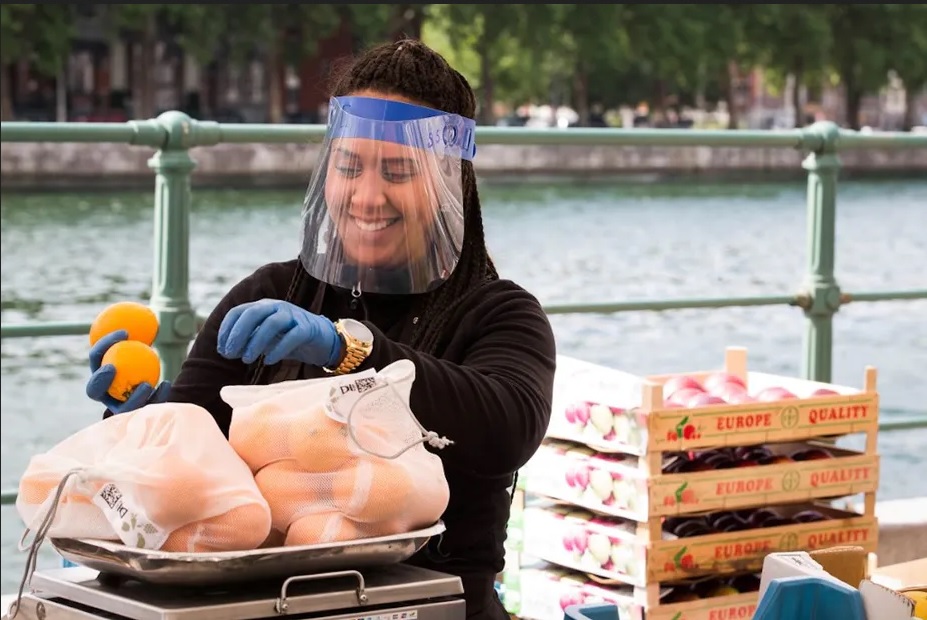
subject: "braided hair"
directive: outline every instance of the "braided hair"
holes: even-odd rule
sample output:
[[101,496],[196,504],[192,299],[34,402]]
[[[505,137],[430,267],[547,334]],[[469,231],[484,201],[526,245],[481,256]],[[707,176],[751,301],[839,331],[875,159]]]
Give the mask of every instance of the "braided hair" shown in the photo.
[[[466,78],[451,67],[443,57],[419,41],[402,40],[375,46],[335,75],[331,96],[343,96],[364,90],[372,90],[395,96],[401,96],[425,106],[469,118],[475,118],[476,98]],[[447,281],[437,289],[427,294],[424,307],[413,329],[410,345],[423,352],[435,353],[445,333],[450,316],[458,301],[485,282],[498,279],[498,274],[487,251],[475,173],[472,162],[463,160],[462,165],[464,236],[459,262]]]

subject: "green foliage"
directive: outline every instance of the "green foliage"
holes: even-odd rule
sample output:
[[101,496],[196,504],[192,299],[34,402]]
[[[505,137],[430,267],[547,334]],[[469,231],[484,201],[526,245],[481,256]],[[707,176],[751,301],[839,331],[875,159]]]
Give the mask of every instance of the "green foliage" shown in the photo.
[[[564,100],[578,97],[580,86],[588,102],[610,106],[671,97],[690,102],[697,93],[724,99],[730,84],[731,69],[763,66],[775,84],[791,73],[811,88],[827,82],[843,84],[854,95],[876,92],[885,85],[887,72],[893,69],[914,89],[927,86],[927,6],[920,4],[838,4],[816,5],[764,4],[469,4],[244,4],[81,5],[104,13],[111,30],[133,38],[153,30],[172,33],[175,42],[202,62],[224,57],[236,63],[273,48],[291,63],[316,53],[319,42],[332,35],[344,19],[349,22],[358,47],[421,30],[422,38],[448,57],[487,100],[512,104]],[[48,75],[57,71],[72,39],[74,5],[44,4],[1,4],[0,9],[0,60],[4,65],[27,58]]]
[[262,4],[114,4],[101,6],[107,13],[107,20],[113,30],[131,36],[144,31],[151,21],[161,30],[173,33],[178,44],[200,61],[206,62],[220,55],[238,64],[250,58],[259,50],[280,44],[286,59],[295,62],[316,52],[318,43],[333,34],[345,13],[338,5]]
[[50,76],[56,75],[70,48],[73,26],[72,6],[68,5],[50,4],[5,4],[0,4],[0,64],[5,67],[11,63],[23,59],[29,60],[40,73]]
[[917,91],[927,87],[927,4],[914,4],[906,5],[886,5],[888,18],[886,19],[891,29],[891,35],[887,50],[890,66],[895,69],[907,87]]

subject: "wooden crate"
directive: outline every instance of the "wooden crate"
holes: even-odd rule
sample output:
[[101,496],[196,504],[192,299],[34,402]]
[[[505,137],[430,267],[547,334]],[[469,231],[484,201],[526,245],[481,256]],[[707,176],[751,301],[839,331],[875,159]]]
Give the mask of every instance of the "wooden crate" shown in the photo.
[[[743,446],[860,433],[874,436],[878,426],[877,372],[875,368],[866,367],[862,389],[810,381],[765,373],[747,371],[747,353],[745,348],[731,347],[726,350],[724,371],[741,378],[752,391],[773,386],[788,387],[802,397],[794,400],[710,406],[685,409],[664,405],[662,386],[672,378],[686,375],[701,381],[717,371],[699,371],[642,377],[575,360],[558,362],[566,365],[558,380],[548,437],[578,442],[600,451],[639,455],[722,446]],[[831,389],[839,394],[813,397],[807,395],[818,389]]]
[[[727,348],[723,371],[738,377],[753,389],[775,386],[785,387],[800,397],[788,400],[680,408],[664,402],[663,384],[683,374],[701,381],[715,370],[640,377],[575,360],[564,364],[558,359],[558,383],[548,440],[522,472],[520,483],[528,497],[554,499],[561,505],[531,532],[532,507],[512,520],[509,533],[519,553],[519,565],[506,575],[519,575],[517,582],[535,584],[515,595],[521,605],[536,596],[546,599],[568,585],[547,584],[551,571],[565,570],[594,583],[577,585],[568,577],[565,583],[585,594],[582,603],[615,602],[626,620],[711,620],[752,617],[757,594],[745,593],[713,599],[667,603],[667,584],[760,570],[764,556],[771,552],[855,544],[875,552],[878,534],[875,507],[879,461],[877,450],[878,404],[875,368],[866,368],[862,390],[749,371],[745,348]],[[686,537],[664,536],[664,520],[775,505],[787,516],[812,507],[828,517],[825,521],[797,522]],[[697,452],[762,445],[780,457],[798,450],[827,449],[833,458],[784,462],[697,471],[664,472],[671,459]],[[564,546],[564,534],[608,540],[624,561],[596,562],[574,546]],[[823,501],[861,493],[865,496],[862,514],[838,510]],[[834,447],[833,437],[852,433],[867,435],[863,453]],[[552,564],[547,573],[521,569],[532,556]],[[544,608],[533,608],[542,618],[563,616],[550,599]],[[576,518],[579,507],[597,516],[594,520]],[[809,395],[817,389],[833,390],[836,394]]]
[[543,444],[519,478],[528,492],[552,498],[609,515],[642,521],[655,517],[744,508],[760,505],[770,505],[877,492],[879,472],[879,455],[837,448],[824,442],[770,444],[767,449],[773,456],[814,452],[832,456],[815,460],[794,460],[784,463],[670,474],[662,473],[666,460],[660,462],[659,474],[648,476],[648,464],[642,457],[598,453],[587,447],[560,441],[550,441]]
[[[673,580],[759,570],[766,555],[775,552],[818,549],[851,544],[875,553],[878,535],[876,516],[840,510],[825,504],[794,504],[768,507],[786,518],[813,510],[826,520],[812,522],[786,521],[774,526],[759,526],[734,532],[710,533],[681,538],[663,531],[651,535],[648,527],[643,524],[603,516],[566,506],[539,503],[526,509],[522,519],[523,553],[557,565],[636,586]],[[705,521],[700,516],[690,518]]]
[[[566,480],[549,480],[555,467],[537,465],[537,461],[554,458],[543,448],[526,468],[526,489],[627,518],[646,520],[668,515],[805,500],[863,493],[868,504],[874,505],[878,481],[878,401],[876,368],[866,367],[862,389],[747,371],[747,349],[732,347],[727,349],[723,371],[738,377],[754,389],[776,386],[787,388],[801,397],[790,400],[680,408],[664,404],[663,384],[675,377],[686,376],[701,380],[716,370],[642,377],[577,361],[567,364],[555,398],[554,413],[548,437],[581,443],[600,454],[566,451],[575,459],[590,457],[591,469],[612,472],[614,497],[602,499],[608,507],[590,505],[583,491]],[[725,470],[664,474],[667,455],[716,448],[787,444],[862,432],[866,437],[864,453],[827,448],[837,457],[826,461],[804,461]],[[577,412],[577,406],[597,409],[587,418],[565,418],[567,411]],[[838,394],[808,397],[811,391],[828,389]],[[567,487],[552,492],[548,487],[567,482]],[[564,476],[570,473],[569,464],[564,460]]]
[[[515,617],[527,620],[562,620],[565,609],[571,605],[613,604],[617,607],[619,620],[746,620],[752,617],[758,602],[758,592],[754,591],[737,594],[707,597],[685,602],[665,603],[649,601],[646,593],[639,589],[610,583],[581,573],[543,564],[522,568],[507,579],[507,591],[515,593],[509,612]],[[671,584],[662,589],[665,601],[672,595],[673,588]]]

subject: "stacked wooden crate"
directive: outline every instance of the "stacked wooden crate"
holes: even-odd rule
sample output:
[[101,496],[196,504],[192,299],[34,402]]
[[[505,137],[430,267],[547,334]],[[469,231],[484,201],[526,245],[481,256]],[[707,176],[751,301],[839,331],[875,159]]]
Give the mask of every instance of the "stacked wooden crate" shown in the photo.
[[[852,543],[875,552],[878,528],[874,514],[879,464],[877,452],[878,399],[875,368],[866,368],[862,390],[748,371],[746,349],[728,348],[723,370],[640,377],[567,358],[559,361],[554,413],[546,442],[523,471],[509,529],[509,557],[503,579],[504,601],[513,616],[535,620],[560,619],[567,605],[610,601],[619,606],[621,620],[729,620],[752,617],[757,600],[758,577],[766,553],[789,550],[810,550]],[[864,452],[836,448],[834,437],[860,433],[866,436]],[[836,500],[859,494],[865,496],[861,514],[837,506]]]

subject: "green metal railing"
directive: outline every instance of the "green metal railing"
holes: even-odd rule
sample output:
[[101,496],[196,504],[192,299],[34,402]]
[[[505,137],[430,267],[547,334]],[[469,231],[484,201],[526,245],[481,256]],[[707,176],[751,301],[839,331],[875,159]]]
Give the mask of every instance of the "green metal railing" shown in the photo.
[[[927,149],[927,136],[911,134],[864,134],[843,130],[832,122],[821,122],[799,130],[773,131],[574,129],[569,130],[479,127],[476,140],[483,145],[544,145],[778,148],[796,149],[806,154],[802,165],[807,172],[808,253],[807,276],[794,295],[637,301],[547,306],[548,314],[608,314],[617,312],[784,305],[801,308],[807,320],[803,341],[802,376],[823,382],[831,379],[833,342],[832,318],[842,305],[853,302],[927,299],[927,289],[847,293],[842,291],[835,277],[835,222],[840,150],[867,149]],[[0,142],[121,143],[156,149],[148,164],[155,174],[153,283],[150,304],[162,325],[156,342],[165,378],[175,378],[202,318],[196,315],[189,298],[189,257],[191,194],[190,177],[196,165],[188,150],[223,143],[303,144],[322,141],[325,126],[226,124],[196,120],[173,110],[151,120],[116,123],[0,123]],[[1,338],[78,335],[87,334],[89,322],[1,325]],[[919,417],[880,424],[882,430],[926,427],[927,420]],[[2,505],[15,501],[15,491],[3,491]]]

